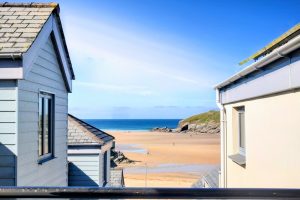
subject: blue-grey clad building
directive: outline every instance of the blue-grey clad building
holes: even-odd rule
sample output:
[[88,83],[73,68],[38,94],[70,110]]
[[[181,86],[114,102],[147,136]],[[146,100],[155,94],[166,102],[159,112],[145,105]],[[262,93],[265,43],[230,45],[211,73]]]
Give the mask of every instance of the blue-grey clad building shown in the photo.
[[8,3],[0,3],[0,186],[67,186],[68,180],[67,147],[68,105],[68,95],[72,90],[72,82],[75,78],[65,40],[59,13],[59,8],[58,4],[18,3],[14,4]]
[[[101,187],[112,186],[110,181],[111,171],[111,162],[110,160],[111,150],[113,146],[114,137],[83,121],[69,114],[68,123],[68,150],[69,172],[69,186],[94,186]],[[114,179],[116,178],[117,174],[114,174]]]

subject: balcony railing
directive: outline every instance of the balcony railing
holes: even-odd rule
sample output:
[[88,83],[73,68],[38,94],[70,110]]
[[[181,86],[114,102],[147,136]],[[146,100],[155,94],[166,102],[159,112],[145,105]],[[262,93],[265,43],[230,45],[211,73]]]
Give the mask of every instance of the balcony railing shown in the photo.
[[219,189],[173,188],[118,188],[72,187],[0,187],[0,198],[50,198],[62,198],[67,199],[71,198],[82,199],[101,199],[105,198],[112,199],[275,199],[300,199],[300,189]]

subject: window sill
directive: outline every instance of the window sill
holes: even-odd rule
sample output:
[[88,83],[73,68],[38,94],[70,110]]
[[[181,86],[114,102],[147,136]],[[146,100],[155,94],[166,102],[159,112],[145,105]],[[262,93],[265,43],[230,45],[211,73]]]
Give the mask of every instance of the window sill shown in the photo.
[[239,154],[240,153],[236,154],[235,154],[228,156],[232,161],[241,166],[245,167],[246,165],[246,159],[245,155]]
[[40,157],[39,156],[38,163],[40,165],[44,164],[44,163],[54,159],[57,157],[55,157],[51,154],[47,154],[49,155],[44,155]]

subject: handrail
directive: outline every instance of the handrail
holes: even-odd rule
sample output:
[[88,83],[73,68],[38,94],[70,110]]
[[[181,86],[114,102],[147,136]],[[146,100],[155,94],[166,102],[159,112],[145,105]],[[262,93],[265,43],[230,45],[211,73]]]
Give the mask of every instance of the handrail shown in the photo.
[[244,199],[263,199],[267,198],[290,199],[300,198],[300,189],[238,189],[240,188],[232,189],[223,189],[217,188],[213,189],[201,188],[108,188],[86,187],[0,187],[0,198],[66,198],[89,199],[97,198],[122,199],[194,199]]

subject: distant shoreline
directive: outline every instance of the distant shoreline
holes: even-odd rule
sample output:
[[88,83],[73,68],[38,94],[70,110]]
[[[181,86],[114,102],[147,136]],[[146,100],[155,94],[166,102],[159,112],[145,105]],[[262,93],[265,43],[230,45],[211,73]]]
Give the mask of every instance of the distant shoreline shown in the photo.
[[146,132],[150,131],[155,128],[160,127],[167,127],[171,129],[177,128],[180,119],[115,119],[111,120],[105,119],[84,119],[84,121],[92,125],[101,130],[106,131],[128,132]]
[[102,131],[109,132],[123,132],[121,133],[128,132],[151,132],[151,128],[150,130],[128,130],[114,129],[101,129]]

